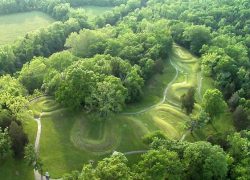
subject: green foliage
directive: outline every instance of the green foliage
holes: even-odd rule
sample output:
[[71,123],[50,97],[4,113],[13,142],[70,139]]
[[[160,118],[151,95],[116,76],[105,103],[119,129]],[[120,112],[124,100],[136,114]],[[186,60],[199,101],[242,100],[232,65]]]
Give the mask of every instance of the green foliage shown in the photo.
[[24,148],[28,141],[27,135],[23,132],[23,128],[19,125],[16,122],[12,121],[10,126],[9,129],[9,135],[12,143],[12,147],[15,157],[22,157],[24,152]]
[[96,168],[96,174],[99,178],[104,180],[117,179],[124,179],[124,180],[129,178],[129,169],[127,165],[127,158],[122,154],[118,152],[114,152],[112,156],[110,158],[106,158],[99,162]]
[[1,94],[5,92],[14,96],[25,96],[27,94],[26,90],[21,83],[18,82],[15,78],[10,76],[11,75],[7,75],[5,76],[1,76],[0,79],[0,90]]
[[210,29],[204,26],[194,25],[193,26],[187,27],[183,33],[183,35],[185,39],[190,45],[190,49],[193,53],[198,54],[200,50],[204,44],[208,44],[210,42],[211,38]]
[[204,109],[205,112],[208,113],[212,120],[217,116],[223,112],[224,112],[225,108],[226,108],[226,104],[223,99],[222,93],[217,89],[210,89],[206,91],[203,97],[203,100],[202,105]]
[[66,76],[66,83],[62,83],[60,86],[59,90],[57,91],[56,96],[57,100],[62,103],[73,108],[80,108],[85,106],[86,104],[86,98],[89,97],[96,84],[100,78],[100,75],[88,70],[82,69],[80,64],[75,64],[71,66],[67,69]]
[[148,145],[150,145],[157,137],[157,139],[161,139],[165,140],[167,138],[165,134],[161,131],[154,131],[154,132],[147,134],[143,137],[143,142]]
[[45,60],[46,59],[39,57],[41,58],[36,58],[31,61],[31,62],[24,64],[23,68],[22,69],[18,78],[19,80],[29,91],[31,93],[36,89],[40,89],[43,83],[43,81],[46,69]]
[[[19,81],[27,88],[30,93],[39,88],[56,97],[59,102],[74,109],[85,109],[98,112],[103,116],[116,112],[120,112],[125,103],[138,101],[142,95],[142,86],[152,75],[163,72],[163,60],[167,58],[172,47],[172,39],[188,48],[195,54],[201,56],[202,69],[206,75],[213,77],[219,90],[209,90],[204,94],[202,106],[204,110],[189,124],[190,131],[218,117],[225,109],[226,105],[223,98],[230,99],[229,103],[234,115],[235,124],[238,130],[248,128],[249,114],[250,81],[249,64],[249,3],[245,1],[200,1],[138,0],[129,0],[126,5],[124,0],[113,0],[93,1],[85,0],[59,1],[43,0],[38,2],[34,0],[11,1],[0,1],[0,13],[4,14],[38,9],[47,13],[60,21],[47,28],[28,34],[11,46],[5,46],[0,49],[0,74],[14,73],[24,65],[17,80],[8,76],[0,77],[0,122],[3,127],[10,126],[9,130],[15,153],[19,153],[24,140],[21,125],[18,120],[24,120],[20,117],[26,110],[27,102],[25,98],[27,93]],[[122,154],[116,154],[98,163],[96,169],[90,165],[85,166],[81,174],[82,179],[127,179],[132,178],[151,179],[155,177],[161,179],[225,179],[227,175],[233,179],[247,179],[249,175],[249,133],[245,132],[241,134],[235,134],[228,137],[229,148],[227,150],[233,161],[218,147],[205,142],[189,143],[174,142],[167,140],[157,133],[146,138],[147,143],[152,143],[151,147],[155,148],[144,155],[136,170],[131,170],[126,166],[127,160]],[[106,27],[98,30],[83,30],[78,34],[77,32],[82,28],[95,28],[88,24],[85,13],[72,9],[71,5],[75,6],[87,4],[109,5],[118,4],[123,4],[93,20],[96,27]],[[183,106],[188,114],[192,112],[194,105],[194,92],[190,91],[182,97]],[[67,51],[55,55],[49,58],[36,58],[29,62],[34,56],[42,56],[47,57],[55,52],[63,50],[66,46],[76,57]],[[77,179],[78,173],[73,173],[65,178],[71,179]],[[42,163],[38,161],[38,169],[42,170]],[[117,25],[112,27],[106,24]],[[230,173],[226,172],[230,167]],[[35,156],[31,154],[31,159]]]
[[238,131],[246,129],[249,129],[250,123],[250,119],[248,119],[248,115],[246,109],[243,108],[243,106],[238,106],[233,113],[234,126],[235,126]]
[[80,173],[78,171],[74,171],[70,174],[65,174],[63,177],[64,180],[79,180],[80,179],[81,180],[81,178],[78,178],[78,177]]
[[65,70],[64,75],[65,77],[63,81],[61,77],[54,77],[58,80],[56,81],[48,79],[48,84],[55,83],[54,86],[60,88],[56,88],[56,96],[58,101],[68,106],[71,106],[77,108],[86,108],[90,110],[99,112],[102,116],[106,116],[112,112],[120,112],[124,105],[125,101],[132,101],[139,97],[142,92],[143,80],[138,73],[140,72],[135,66],[133,67],[127,62],[119,58],[112,57],[109,55],[98,55],[90,59],[80,60],[74,63],[69,67]]
[[235,133],[231,135],[229,135],[227,139],[229,143],[229,150],[228,148],[229,153],[233,158],[234,159],[231,171],[232,177],[236,179],[247,179],[250,175],[250,153],[249,155],[250,147],[250,140],[249,131],[244,131],[240,134],[241,133]]
[[54,95],[60,84],[62,83],[63,79],[62,80],[64,70],[78,60],[78,58],[74,56],[69,52],[67,51],[62,51],[64,52],[56,53],[54,54],[47,59],[46,60],[46,70],[44,75],[42,76],[44,77],[42,86],[42,90],[43,90],[48,94]]
[[24,87],[16,79],[11,77],[12,76],[6,75],[8,76],[4,76],[0,77],[0,111],[1,109],[9,111],[11,115],[16,117],[19,118],[19,117],[22,113],[26,112],[27,109],[26,104],[27,106],[27,101],[24,96],[25,96],[27,92],[26,91]]
[[[79,31],[81,27],[77,19],[69,19],[63,23],[61,22],[57,22],[50,26],[46,29],[42,29],[36,32],[29,33],[23,38],[17,41],[13,47],[9,50],[5,47],[1,48],[0,52],[3,51],[2,56],[0,56],[0,64],[4,62],[8,63],[2,67],[1,65],[0,71],[4,73],[8,72],[12,73],[16,70],[21,68],[22,65],[30,60],[35,56],[43,56],[47,57],[55,52],[63,50],[66,39],[71,32]],[[2,69],[6,67],[8,69]]]
[[29,144],[25,146],[24,151],[25,149],[24,154],[24,158],[29,166],[33,167],[36,171],[37,170],[42,173],[43,171],[43,165],[42,161],[39,156],[37,152],[35,152],[35,149],[33,145],[31,144]]
[[182,178],[183,170],[184,170],[177,153],[173,152],[164,149],[162,150],[151,150],[142,156],[142,160],[140,161],[136,167],[136,172],[140,178],[138,179],[168,179],[172,180],[176,179],[180,179]]
[[5,159],[11,152],[11,141],[8,133],[8,129],[5,129],[3,132],[0,126],[0,163],[1,165],[1,161]]
[[91,95],[87,100],[87,103],[89,107],[97,106],[93,108],[96,108],[101,115],[105,117],[106,116],[112,112],[120,112],[122,109],[125,103],[125,101],[127,90],[124,88],[120,79],[112,76],[107,76],[103,81],[96,84],[96,88],[92,90]]
[[212,146],[211,144],[204,142],[199,142],[195,143],[192,143],[185,149],[184,154],[184,160],[186,168],[187,174],[187,178],[190,179],[225,179],[228,171],[227,157],[225,153],[220,147],[216,146]]
[[188,114],[192,113],[194,107],[195,101],[195,90],[192,86],[188,91],[187,94],[183,94],[181,97],[182,109],[186,109],[186,113]]
[[24,151],[25,149],[24,153],[24,157],[29,166],[31,166],[35,163],[37,159],[37,155],[34,149],[34,146],[32,144],[28,144],[27,146],[26,144]]
[[71,48],[73,54],[78,56],[81,57],[91,57],[97,54],[99,54],[103,52],[105,47],[105,42],[109,35],[100,31],[92,31],[87,29],[83,29],[79,33],[72,33],[67,40],[65,46]]
[[81,173],[79,177],[80,180],[86,180],[91,179],[96,180],[100,179],[96,176],[95,171],[95,170],[92,165],[93,164],[87,164],[89,165],[84,165]]

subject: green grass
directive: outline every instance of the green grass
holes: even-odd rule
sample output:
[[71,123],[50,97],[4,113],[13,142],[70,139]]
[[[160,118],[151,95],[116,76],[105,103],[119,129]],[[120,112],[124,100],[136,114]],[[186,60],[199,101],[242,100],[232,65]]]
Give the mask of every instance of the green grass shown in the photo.
[[167,60],[166,60],[164,65],[165,67],[163,71],[163,73],[152,76],[146,83],[143,89],[143,96],[141,100],[135,103],[131,104],[128,105],[124,108],[126,112],[135,111],[155,104],[161,101],[164,91],[169,82],[174,78],[176,72],[173,66],[171,66],[170,62]]
[[210,77],[203,76],[202,87],[202,94],[204,95],[207,89],[211,89],[215,88],[214,82],[212,78]]
[[77,8],[85,11],[87,16],[91,19],[95,19],[94,18],[103,14],[108,11],[109,11],[113,9],[113,7],[109,7],[93,6],[81,6],[83,7],[78,8],[80,7]]
[[53,22],[55,21],[47,15],[41,12],[38,12],[34,11],[32,12],[19,13],[15,14],[7,15],[0,16],[0,46],[3,45],[7,44],[12,43],[17,39],[20,37],[24,37],[27,33],[41,28],[46,27]]
[[27,133],[29,141],[29,142],[34,144],[35,142],[36,135],[37,131],[37,124],[34,120],[29,118],[30,119],[26,119],[23,123],[23,127],[26,134]]
[[189,141],[193,141],[206,140],[209,136],[214,135],[218,133],[228,132],[233,131],[235,131],[233,124],[232,116],[230,112],[226,111],[225,113],[216,118],[215,119],[212,123],[208,124],[204,127],[200,129],[195,130],[192,135],[189,133],[186,139]]
[[[218,133],[221,133],[229,131],[235,131],[234,125],[233,124],[232,115],[229,111],[229,109],[226,109],[225,112],[218,117],[216,117],[212,123],[213,124],[208,124],[204,127],[200,129],[195,130],[193,133],[194,134],[188,134],[186,139],[189,141],[193,141],[206,140],[209,136],[214,135]],[[211,89],[215,88],[214,82],[212,78],[210,77],[203,76],[201,92],[203,96],[207,89]]]
[[[42,131],[40,145],[40,154],[44,164],[44,171],[49,171],[52,177],[56,178],[61,176],[66,173],[76,169],[81,170],[83,163],[88,163],[89,160],[97,161],[111,154],[114,150],[122,152],[126,152],[136,150],[141,150],[146,148],[141,139],[144,134],[149,131],[144,132],[142,127],[131,120],[123,116],[115,116],[105,121],[100,121],[94,116],[83,113],[76,113],[69,110],[60,108],[51,98],[41,98],[37,101],[35,101],[30,105],[36,112],[40,111],[37,107],[41,108],[40,112],[43,110],[44,114],[41,119],[42,125]],[[132,162],[136,160],[135,155],[127,156]]]
[[31,167],[30,167],[26,164],[24,160],[15,160],[11,157],[9,157],[9,158],[2,162],[1,160],[0,165],[0,179],[3,180],[34,180],[34,173]]

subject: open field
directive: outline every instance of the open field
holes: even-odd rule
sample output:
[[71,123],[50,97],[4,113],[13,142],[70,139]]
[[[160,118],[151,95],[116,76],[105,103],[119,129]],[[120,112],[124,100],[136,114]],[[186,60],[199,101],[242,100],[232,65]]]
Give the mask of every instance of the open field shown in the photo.
[[83,6],[79,8],[78,6],[78,9],[84,10],[89,18],[92,19],[93,19],[97,16],[101,15],[106,12],[112,10],[113,7],[109,7],[93,6]]
[[3,45],[10,43],[13,43],[16,39],[20,37],[24,37],[27,33],[47,26],[53,22],[55,21],[47,15],[41,12],[34,11],[32,12],[19,13],[15,14],[7,15],[0,16],[0,46]]
[[59,107],[56,111],[54,108],[52,101],[55,102],[50,98],[41,98],[41,100],[33,103],[32,107],[34,107],[38,104],[43,104],[42,110],[44,113],[41,119],[42,125],[42,131],[40,145],[40,154],[44,163],[44,169],[49,171],[53,177],[60,177],[62,174],[75,169],[81,170],[83,163],[87,163],[90,159],[96,161],[110,154],[115,150],[122,152],[125,152],[135,150],[140,150],[141,148],[145,148],[140,140],[141,134],[136,128],[132,126],[130,122],[126,122],[121,118],[112,118],[105,121],[93,121],[92,117],[84,113],[76,113]]
[[[83,112],[76,113],[61,107],[54,101],[52,97],[43,97],[32,103],[31,108],[37,118],[42,111],[44,115],[41,117],[42,131],[40,145],[40,154],[44,164],[44,170],[49,171],[53,178],[61,177],[64,173],[69,172],[75,169],[81,170],[83,163],[88,163],[89,160],[97,161],[109,155],[114,151],[124,152],[123,153],[140,150],[145,150],[146,148],[141,139],[146,134],[158,130],[163,131],[169,138],[178,139],[183,139],[183,137],[191,141],[204,139],[208,136],[217,132],[218,130],[222,132],[232,128],[230,116],[226,113],[216,120],[213,127],[209,124],[203,129],[196,131],[192,137],[188,132],[185,127],[186,122],[191,119],[180,108],[180,96],[184,93],[191,87],[195,87],[197,103],[194,113],[199,113],[201,98],[207,87],[212,89],[212,80],[202,86],[204,80],[201,75],[199,68],[199,63],[198,59],[179,46],[175,45],[169,61],[165,63],[165,69],[163,73],[155,76],[147,83],[144,92],[144,96],[141,102],[127,107],[125,112],[113,116],[106,120],[103,120],[94,115],[87,114]],[[131,164],[137,161],[140,155],[127,155]]]
[[11,157],[9,158],[7,158],[3,163],[3,165],[1,161],[0,170],[0,179],[3,180],[22,180],[20,179],[29,180],[34,180],[34,173],[32,167],[30,167],[26,164],[24,160],[15,160]]

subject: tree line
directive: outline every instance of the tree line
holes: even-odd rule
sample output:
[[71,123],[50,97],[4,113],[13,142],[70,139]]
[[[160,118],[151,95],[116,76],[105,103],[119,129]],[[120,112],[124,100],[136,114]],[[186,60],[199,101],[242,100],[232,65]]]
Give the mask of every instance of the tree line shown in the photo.
[[[191,131],[198,125],[211,121],[222,112],[226,105],[222,98],[224,98],[233,113],[235,126],[238,131],[249,128],[249,81],[250,74],[249,67],[250,42],[249,33],[249,2],[245,0],[210,1],[192,2],[168,0],[129,0],[127,4],[123,4],[101,17],[96,18],[93,24],[89,23],[84,14],[72,9],[68,2],[52,1],[47,5],[45,1],[41,1],[41,8],[52,16],[61,21],[37,32],[28,34],[22,39],[10,46],[3,46],[0,51],[0,74],[15,73],[15,78],[4,74],[0,79],[0,117],[1,137],[0,155],[4,158],[10,149],[23,155],[24,147],[28,140],[22,129],[22,121],[29,116],[27,109],[27,96],[39,90],[54,96],[58,102],[75,109],[83,109],[98,113],[105,118],[110,114],[120,112],[125,104],[139,100],[142,95],[142,88],[147,80],[153,75],[162,71],[163,65],[171,50],[173,41],[184,46],[201,58],[201,64],[204,75],[212,77],[216,82],[217,89],[209,90],[204,94],[202,106],[203,110],[199,114],[196,121],[190,124]],[[84,166],[83,172],[65,176],[71,178],[72,176],[76,179],[118,179],[122,178],[147,179],[154,177],[173,179],[217,179],[236,178],[243,179],[249,177],[249,132],[241,131],[240,133],[218,134],[207,139],[213,144],[205,142],[188,143],[156,138],[146,140],[151,147],[150,151],[143,156],[140,162],[130,169],[127,165],[127,160],[122,154],[116,153],[111,157],[99,162],[96,166],[88,165]],[[190,114],[194,106],[194,92],[191,88],[188,93],[182,96],[183,108]],[[33,1],[25,1],[20,11],[27,11],[25,3]],[[6,9],[6,13],[12,12],[9,7],[0,5]]]
[[[31,60],[35,56],[42,56],[47,57],[52,54],[59,51],[63,50],[66,39],[72,32],[78,32],[81,28],[93,29],[98,23],[89,22],[87,17],[84,11],[78,10],[71,7],[69,3],[61,3],[61,1],[40,1],[38,9],[50,15],[56,19],[63,22],[56,22],[47,28],[42,29],[37,32],[33,32],[29,33],[24,37],[17,41],[13,44],[0,47],[0,74],[12,74],[19,70],[23,64]],[[104,16],[103,22],[107,22],[112,20],[112,24],[113,24],[121,19],[124,16],[129,12],[120,15],[118,19],[113,19],[113,13],[110,14],[110,16]],[[122,6],[118,8],[120,12],[125,8],[125,12],[132,7],[133,4],[137,2],[141,2],[141,0],[129,0],[127,4]],[[134,8],[141,7],[139,6],[135,6]],[[100,21],[97,18],[96,22]]]
[[60,6],[64,6],[65,4],[69,4],[74,7],[90,5],[97,6],[118,6],[122,4],[126,4],[127,0],[38,0],[7,0],[9,1],[4,0],[0,0],[0,14],[8,14],[21,12],[25,12],[35,10],[40,10],[44,8],[44,7],[48,7],[52,8],[55,4]]
[[[101,179],[107,180],[112,179],[131,179],[135,180],[146,179],[205,179],[248,179],[250,172],[249,165],[250,157],[248,152],[250,148],[249,144],[250,140],[249,131],[243,131],[240,133],[232,133],[219,139],[208,142],[201,141],[192,143],[188,142],[183,142],[167,139],[162,132],[157,131],[144,137],[144,142],[151,147],[145,154],[141,155],[140,160],[131,167],[128,166],[128,160],[124,154],[115,151],[111,156],[98,162],[93,162],[84,165],[81,171],[75,171],[64,175],[63,179],[68,180],[83,180],[92,179],[96,180]],[[225,143],[224,150],[219,146],[221,139]]]

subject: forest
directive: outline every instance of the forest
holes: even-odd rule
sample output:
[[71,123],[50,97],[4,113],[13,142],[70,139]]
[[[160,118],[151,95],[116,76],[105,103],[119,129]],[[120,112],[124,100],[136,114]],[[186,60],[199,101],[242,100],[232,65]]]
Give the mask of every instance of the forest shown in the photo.
[[[50,25],[31,31],[9,43],[0,44],[0,179],[39,179],[49,172],[52,179],[61,178],[66,180],[131,179],[208,179],[227,179],[248,180],[250,175],[250,2],[246,0],[212,0],[200,1],[170,0],[7,0],[0,0],[0,18],[26,13],[41,12],[53,19]],[[105,7],[110,9],[95,16],[87,13],[86,7],[94,8]]]

